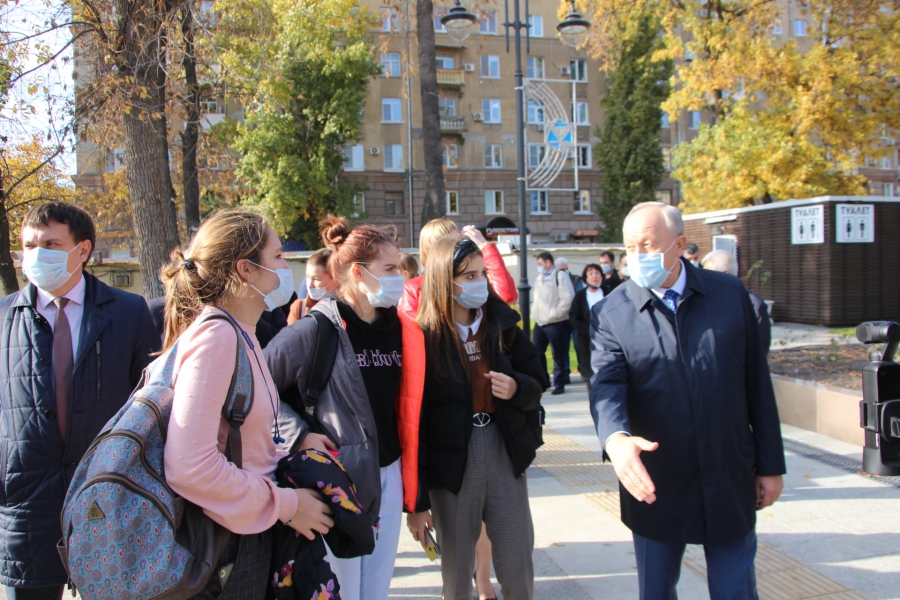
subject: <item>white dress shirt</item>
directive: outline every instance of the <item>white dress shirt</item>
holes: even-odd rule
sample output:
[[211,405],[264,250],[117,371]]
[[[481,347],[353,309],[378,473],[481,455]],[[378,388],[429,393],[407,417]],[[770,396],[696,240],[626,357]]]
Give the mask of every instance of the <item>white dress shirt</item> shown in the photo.
[[461,341],[465,343],[468,340],[470,332],[473,337],[478,333],[483,316],[483,309],[478,307],[474,321],[471,325],[463,325],[459,323],[455,323],[459,333]]
[[603,290],[598,287],[596,291],[592,291],[589,287],[586,294],[586,299],[590,310],[594,305],[605,297]]
[[[77,353],[83,316],[86,285],[83,273],[79,281],[64,297],[69,300],[64,309],[70,326],[73,349],[73,360],[77,361],[78,357]],[[58,309],[54,301],[58,297],[54,296],[37,287],[37,310],[48,322],[52,330],[55,325],[56,315]]]

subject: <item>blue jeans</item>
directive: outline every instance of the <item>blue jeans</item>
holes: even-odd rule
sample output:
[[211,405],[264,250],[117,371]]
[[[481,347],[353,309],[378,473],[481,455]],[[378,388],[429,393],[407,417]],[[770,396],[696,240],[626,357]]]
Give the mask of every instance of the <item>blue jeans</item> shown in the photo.
[[[704,546],[707,565],[708,586],[711,600],[758,600],[754,563],[757,547],[756,531],[752,531],[743,538],[722,545]],[[681,563],[685,550],[685,544],[659,542],[633,534],[639,581],[640,600],[677,600],[676,585],[680,577]]]
[[561,387],[570,382],[569,348],[571,327],[568,321],[560,321],[560,322],[543,325],[534,324],[533,335],[533,342],[538,351],[538,358],[545,373],[548,372],[546,361],[546,348],[550,345],[554,364],[553,372],[554,376],[553,383],[554,387]]

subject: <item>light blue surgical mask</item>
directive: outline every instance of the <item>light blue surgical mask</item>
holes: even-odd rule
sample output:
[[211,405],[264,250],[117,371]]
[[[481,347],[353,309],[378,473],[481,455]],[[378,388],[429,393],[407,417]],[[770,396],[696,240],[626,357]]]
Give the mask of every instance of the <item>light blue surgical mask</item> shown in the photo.
[[327,295],[328,291],[326,288],[318,288],[308,287],[308,294],[311,299],[315,301],[318,301],[322,299]]
[[673,247],[676,240],[675,239],[663,253],[645,253],[629,254],[627,257],[627,264],[630,275],[630,279],[635,282],[638,286],[648,289],[652,289],[657,288],[663,284],[671,272],[671,269],[667,270],[664,265],[665,258],[665,254]]
[[453,284],[461,288],[461,292],[459,296],[454,296],[455,301],[462,307],[470,309],[477,309],[483,306],[486,302],[489,296],[488,285],[487,280],[482,280],[460,284],[454,281]]
[[266,310],[271,311],[288,303],[294,292],[294,286],[293,273],[291,269],[281,269],[273,270],[248,260],[252,264],[262,269],[276,274],[279,280],[279,285],[271,292],[265,294],[252,284],[248,284],[263,297],[266,304]]
[[360,267],[379,281],[379,290],[374,293],[368,290],[368,286],[366,285],[367,293],[366,291],[367,299],[374,308],[389,308],[395,306],[403,295],[405,279],[402,275],[377,277],[369,271],[363,266]]
[[67,268],[68,256],[82,246],[79,242],[71,251],[53,250],[41,247],[25,250],[22,262],[22,271],[31,282],[37,287],[48,293],[57,290],[68,282],[77,270],[69,272]]
[[611,273],[612,269],[612,265],[608,264],[604,264],[600,265],[602,273],[607,274]]

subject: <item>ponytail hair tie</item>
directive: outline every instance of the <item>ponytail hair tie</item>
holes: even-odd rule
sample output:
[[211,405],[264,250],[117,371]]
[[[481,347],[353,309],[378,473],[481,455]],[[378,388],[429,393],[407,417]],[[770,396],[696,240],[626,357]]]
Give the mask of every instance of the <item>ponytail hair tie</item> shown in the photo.
[[182,267],[186,268],[191,271],[195,270],[196,268],[195,264],[191,261],[191,260],[187,259],[181,263],[180,267]]

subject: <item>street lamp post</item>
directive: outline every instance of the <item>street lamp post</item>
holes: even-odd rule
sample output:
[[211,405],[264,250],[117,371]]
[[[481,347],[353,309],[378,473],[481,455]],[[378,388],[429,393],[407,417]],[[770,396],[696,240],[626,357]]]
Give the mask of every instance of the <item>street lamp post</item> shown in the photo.
[[[513,0],[513,21],[509,22],[508,0],[507,0],[506,15],[507,51],[509,51],[509,30],[514,29],[517,145],[517,182],[519,206],[519,241],[520,282],[518,286],[519,308],[525,334],[530,337],[530,293],[531,287],[528,280],[526,180],[525,163],[525,146],[524,81],[522,66],[522,31],[526,30],[526,38],[529,26],[527,13],[523,23],[520,13],[520,0]],[[460,5],[460,1],[456,0],[456,3],[441,20],[453,39],[461,42],[468,37],[477,18]],[[576,47],[584,43],[590,24],[575,12],[575,0],[569,0],[571,4],[571,12],[556,28],[563,42],[572,47]],[[528,0],[525,3],[526,14],[528,9]]]

